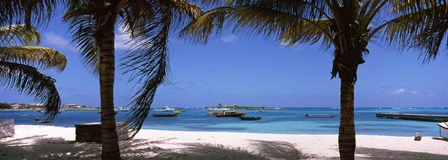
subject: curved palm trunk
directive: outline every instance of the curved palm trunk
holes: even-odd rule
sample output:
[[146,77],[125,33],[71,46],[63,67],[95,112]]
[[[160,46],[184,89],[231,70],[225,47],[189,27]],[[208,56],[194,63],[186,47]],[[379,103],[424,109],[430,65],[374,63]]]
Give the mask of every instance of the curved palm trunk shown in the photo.
[[353,78],[341,78],[340,99],[340,124],[338,142],[339,146],[340,160],[353,160],[356,146],[355,132],[354,117],[354,82]]
[[101,40],[99,50],[100,60],[99,64],[100,84],[101,106],[101,130],[102,152],[102,159],[107,160],[117,160],[121,159],[116,128],[115,116],[114,109],[114,77],[115,73],[114,40],[114,27],[113,23],[109,23],[104,25],[101,29]]

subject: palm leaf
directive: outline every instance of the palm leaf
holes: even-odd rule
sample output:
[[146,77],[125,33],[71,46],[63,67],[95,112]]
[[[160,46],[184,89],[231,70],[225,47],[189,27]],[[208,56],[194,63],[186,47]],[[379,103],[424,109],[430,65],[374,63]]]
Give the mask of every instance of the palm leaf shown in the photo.
[[[320,20],[315,20],[310,23],[310,21],[303,21],[299,23],[294,24],[280,35],[280,39],[283,45],[287,46],[291,46],[300,43],[307,43],[312,44],[316,43],[320,40],[323,39],[322,43],[323,45],[322,46],[329,49],[332,43],[332,37],[325,35],[330,35],[331,31],[332,21],[328,19],[322,19]],[[319,29],[316,28],[321,28]]]
[[[307,39],[313,39],[314,41],[320,39],[323,35],[304,34],[305,37],[297,36],[293,38],[286,35],[286,32],[296,31],[312,27],[327,37],[326,39],[331,41],[331,36],[329,32],[319,24],[315,23],[315,19],[330,18],[324,11],[328,11],[328,8],[326,8],[324,2],[320,1],[307,2],[303,1],[297,1],[279,0],[281,1],[248,0],[244,1],[240,0],[229,0],[224,7],[219,7],[205,13],[193,23],[189,24],[181,33],[182,38],[188,38],[194,42],[206,43],[208,38],[214,30],[219,34],[225,22],[228,26],[232,26],[234,32],[240,32],[249,35],[253,34],[260,35],[267,37],[278,37],[279,40],[285,42],[289,45],[293,42],[303,41]],[[304,28],[304,25],[309,26]]]
[[34,44],[32,43],[39,44],[41,40],[41,38],[39,32],[35,29],[34,28],[28,29],[25,28],[25,25],[13,25],[9,26],[6,26],[0,27],[0,46],[2,46],[15,45],[17,40],[23,44],[29,45]]
[[37,26],[49,24],[45,22],[48,22],[54,14],[54,10],[58,4],[65,2],[65,0],[25,0],[27,1],[21,0],[2,0],[0,3],[0,25],[9,24],[18,24],[25,23],[27,29],[31,29],[32,24]]
[[[391,20],[385,25],[387,32],[384,33],[388,44],[398,46],[401,50],[408,49],[418,49],[424,58],[424,62],[434,59],[438,54],[446,32],[448,28],[448,22],[447,6],[446,2],[442,2],[438,1],[437,3],[420,4],[420,3],[413,6],[407,6],[407,8],[401,7],[400,10],[396,10],[397,18]],[[412,14],[408,12],[413,11]]]
[[95,20],[94,20],[92,15],[88,14],[90,11],[88,7],[90,1],[70,1],[69,8],[65,14],[63,18],[66,23],[70,24],[69,29],[71,30],[73,37],[73,42],[75,43],[75,47],[79,49],[83,62],[88,70],[95,74],[98,74],[99,62],[99,58],[97,54],[97,44],[95,40],[96,39],[97,25]]
[[[173,18],[187,16],[191,18],[198,17],[202,12],[197,6],[189,4],[185,1],[181,0],[175,0],[167,1],[161,0],[152,2],[145,5],[152,8],[145,8],[148,12],[135,15],[129,15],[143,8],[131,8],[125,9],[123,22],[128,34],[132,33],[133,48],[129,50],[127,55],[124,60],[125,73],[130,73],[131,77],[130,81],[137,83],[134,87],[138,89],[134,95],[131,104],[131,111],[128,117],[127,122],[131,129],[131,139],[140,130],[144,121],[148,115],[158,86],[164,81],[168,70],[168,37],[173,24],[183,23]],[[138,6],[146,6],[141,4]]]
[[22,93],[29,95],[34,95],[36,100],[43,103],[49,120],[54,119],[59,109],[61,102],[59,94],[54,84],[55,80],[50,77],[40,73],[36,68],[26,65],[8,62],[0,61],[0,85],[8,87],[13,87],[18,89]]
[[23,64],[28,65],[36,64],[37,67],[48,68],[54,68],[61,72],[65,69],[67,61],[64,55],[57,51],[52,49],[48,48],[33,46],[15,46],[11,47],[0,47],[0,61],[19,63]]

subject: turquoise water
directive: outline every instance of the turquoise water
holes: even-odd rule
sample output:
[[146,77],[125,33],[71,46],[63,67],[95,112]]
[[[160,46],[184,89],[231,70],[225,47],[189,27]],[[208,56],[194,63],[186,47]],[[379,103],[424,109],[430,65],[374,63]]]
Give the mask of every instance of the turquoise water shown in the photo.
[[[153,117],[149,116],[145,122],[143,128],[148,129],[170,130],[183,131],[207,131],[230,132],[269,133],[281,134],[285,133],[292,134],[337,134],[339,126],[339,110],[330,108],[287,108],[283,110],[254,111],[244,110],[247,116],[262,116],[263,118],[258,121],[242,121],[237,118],[220,118],[207,115],[208,110],[188,110],[177,117]],[[380,112],[420,113],[429,114],[448,114],[448,108],[413,108],[405,109],[389,108],[385,109],[371,108],[361,108],[355,110],[356,134],[375,135],[404,136],[413,136],[417,131],[424,136],[439,136],[439,129],[436,122],[430,122],[392,119],[380,119],[375,117],[375,113]],[[47,125],[67,127],[74,127],[75,124],[97,122],[101,119],[98,111],[64,111],[57,116],[56,120],[52,123],[45,124],[33,122],[36,115],[42,119],[45,118],[44,114],[33,111],[0,111],[0,119],[13,118],[17,125],[25,124],[32,125]],[[332,113],[338,115],[334,118],[305,118],[304,114]],[[119,112],[116,116],[118,121],[124,121],[126,115],[130,112]]]

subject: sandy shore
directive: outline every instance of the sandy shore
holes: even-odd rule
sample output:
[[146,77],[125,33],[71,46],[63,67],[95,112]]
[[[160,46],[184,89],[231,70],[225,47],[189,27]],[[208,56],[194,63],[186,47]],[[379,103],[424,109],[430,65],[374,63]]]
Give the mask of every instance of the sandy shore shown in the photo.
[[[315,135],[293,134],[265,134],[218,132],[194,132],[150,130],[143,130],[130,142],[120,142],[123,159],[214,159],[257,159],[334,159],[338,159],[337,135]],[[14,137],[0,139],[0,160],[19,159],[100,159],[100,144],[94,143],[75,143],[75,128],[27,125],[15,125],[16,133]],[[448,141],[438,140],[428,137],[423,137],[421,141],[414,141],[412,137],[375,136],[369,135],[357,135],[357,142],[356,159],[401,159],[405,160],[416,159],[448,159]]]

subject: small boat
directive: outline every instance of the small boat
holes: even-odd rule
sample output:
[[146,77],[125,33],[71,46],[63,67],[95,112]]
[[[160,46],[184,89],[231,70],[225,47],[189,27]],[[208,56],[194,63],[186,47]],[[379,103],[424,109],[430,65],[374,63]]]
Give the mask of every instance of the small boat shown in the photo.
[[176,113],[179,114],[185,112],[185,110],[180,110],[174,109],[176,110],[172,110],[172,113]]
[[243,120],[259,120],[263,117],[259,116],[241,116],[240,119]]
[[173,108],[171,108],[167,106],[166,106],[162,109],[155,109],[152,111],[163,112],[168,112],[176,110]]
[[220,107],[222,108],[214,107],[209,107],[211,108],[207,108],[207,110],[219,110],[219,111],[232,110],[230,108]]
[[208,115],[211,116],[215,116],[222,113],[223,112],[208,112]]
[[173,110],[172,113],[174,113],[178,114],[183,113],[181,111],[177,110]]
[[333,118],[337,115],[333,114],[305,114],[305,117],[308,118]]
[[446,133],[444,134],[447,134],[448,136],[448,122],[440,122],[442,123],[438,123],[438,125],[440,128],[439,129],[439,133],[441,137],[448,138],[448,137],[444,136],[442,136],[442,131]]
[[219,117],[240,117],[246,114],[247,113],[241,112],[236,112],[232,111],[230,112],[219,112],[214,116]]
[[174,114],[154,114],[151,116],[156,117],[174,117],[179,115],[176,113],[172,113]]

